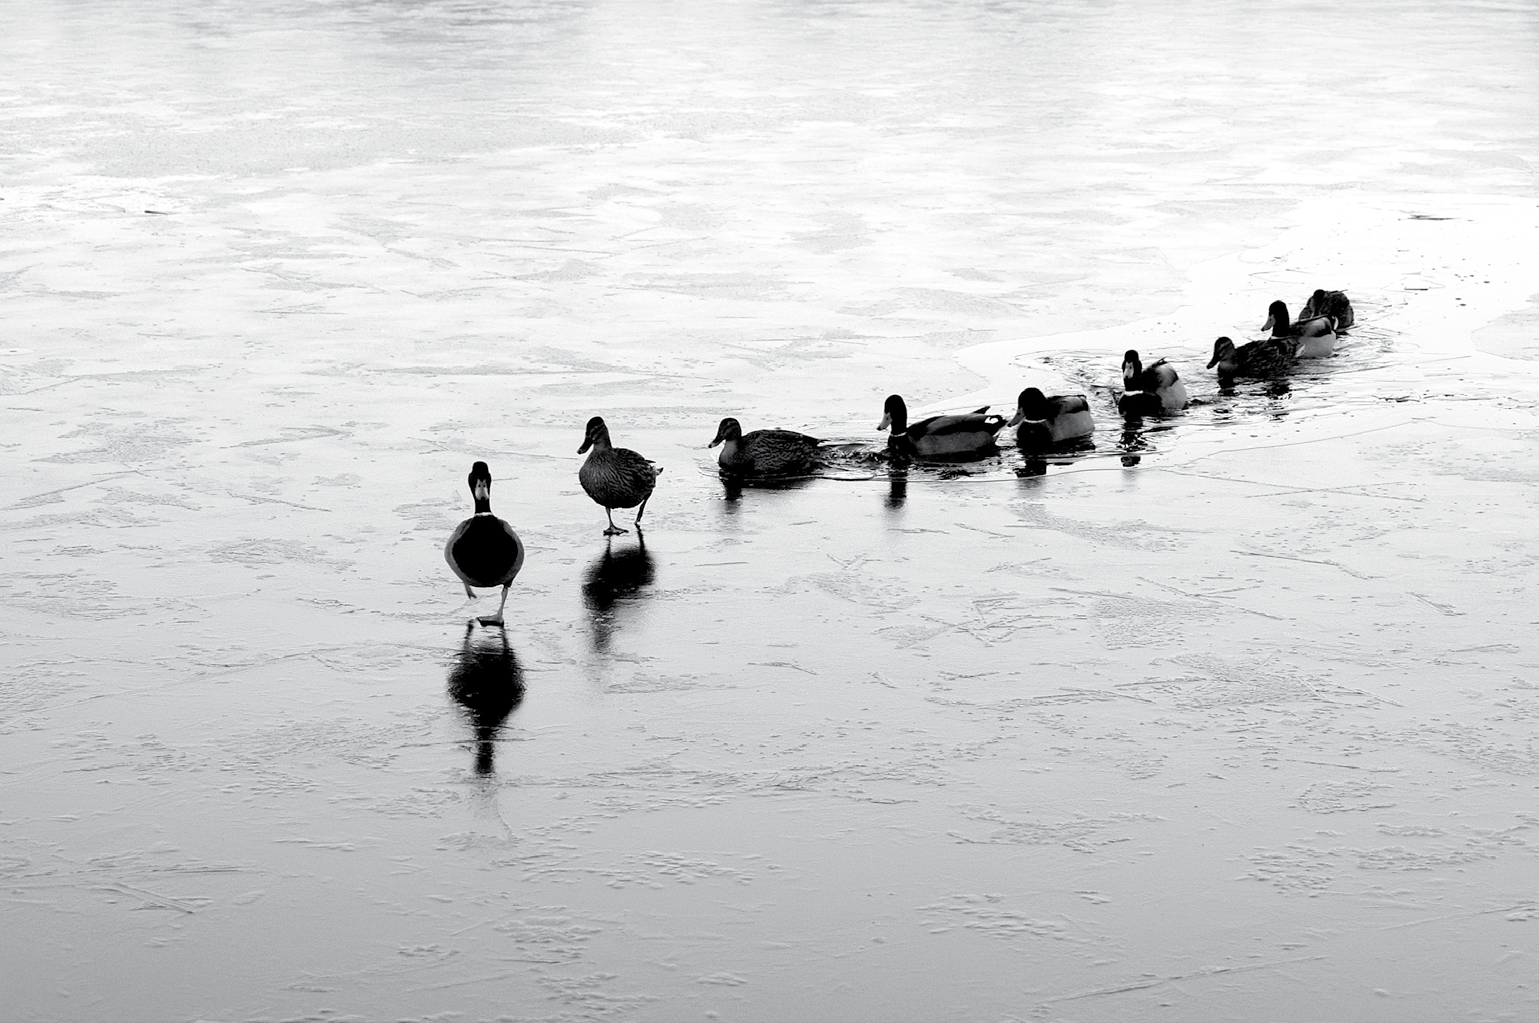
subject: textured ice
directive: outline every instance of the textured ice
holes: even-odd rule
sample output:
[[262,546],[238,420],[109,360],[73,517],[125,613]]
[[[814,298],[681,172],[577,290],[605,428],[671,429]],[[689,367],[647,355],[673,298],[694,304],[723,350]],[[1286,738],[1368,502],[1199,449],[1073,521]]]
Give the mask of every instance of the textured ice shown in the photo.
[[[1521,1019],[1534,1017],[1539,689],[1534,613],[1539,275],[1539,33],[1530,4],[1393,1],[1362,9],[1301,4],[834,2],[77,2],[11,10],[1,37],[0,638],[0,1006],[22,1019]],[[894,473],[869,454],[888,392],[926,410],[1009,405],[1026,384],[1086,392],[1098,419],[1095,450],[1032,465],[1012,448],[974,465]],[[1203,367],[1215,336],[1255,337],[1274,297],[1296,308],[1316,286],[1347,290],[1359,317],[1334,357],[1226,395]],[[491,463],[494,505],[529,547],[501,635],[479,628],[440,555],[476,458]],[[592,414],[666,470],[638,537],[613,539],[575,479],[583,425]],[[828,473],[776,488],[723,488],[706,445],[724,415],[840,443]],[[1197,401],[1186,415],[1126,431],[1113,406],[1125,348],[1173,360]]]

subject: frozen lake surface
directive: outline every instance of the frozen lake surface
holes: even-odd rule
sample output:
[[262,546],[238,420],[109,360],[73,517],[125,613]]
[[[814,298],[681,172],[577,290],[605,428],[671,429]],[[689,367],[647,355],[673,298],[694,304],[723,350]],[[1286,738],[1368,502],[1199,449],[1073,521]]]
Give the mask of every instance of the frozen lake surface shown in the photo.
[[[1061,1020],[1525,1020],[1539,1015],[1539,647],[1535,644],[1539,429],[1539,19],[1532,4],[1389,0],[1370,11],[1306,4],[1043,2],[58,2],[10,9],[0,41],[0,424],[0,894],[0,1002],[14,1019]],[[1018,454],[896,477],[862,454],[891,391],[918,410],[1010,405],[1024,385],[1087,392],[1098,420],[1095,451],[1029,468]],[[1316,286],[1347,290],[1359,319],[1332,359],[1224,394],[1204,366],[1215,336],[1255,337],[1274,297],[1296,308]],[[478,627],[440,548],[471,504],[464,477],[476,458],[491,463],[494,506],[529,546],[503,633]],[[724,415],[849,443],[849,453],[817,480],[725,493],[705,446]],[[604,540],[604,514],[576,486],[583,425],[591,414],[664,468],[644,534]],[[1197,401],[1186,415],[1125,433],[1113,401],[1124,348],[1172,358]]]

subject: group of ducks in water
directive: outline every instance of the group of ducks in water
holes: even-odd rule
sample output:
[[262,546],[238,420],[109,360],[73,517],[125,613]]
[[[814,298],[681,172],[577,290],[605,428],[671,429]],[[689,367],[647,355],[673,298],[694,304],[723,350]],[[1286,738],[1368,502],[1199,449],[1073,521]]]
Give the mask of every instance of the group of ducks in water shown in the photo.
[[[1095,429],[1086,395],[1046,395],[1034,386],[1021,391],[1013,418],[988,414],[988,405],[971,413],[940,415],[909,423],[906,402],[897,394],[887,397],[878,430],[890,432],[888,447],[895,455],[930,460],[955,460],[981,457],[995,452],[995,435],[1005,427],[1016,427],[1019,448],[1039,453],[1083,442]],[[1351,304],[1344,292],[1316,290],[1294,322],[1284,302],[1274,301],[1263,329],[1272,331],[1269,337],[1238,346],[1228,337],[1217,338],[1208,368],[1216,369],[1221,385],[1228,386],[1236,377],[1271,378],[1290,371],[1298,359],[1327,357],[1334,352],[1337,335],[1355,322]],[[525,547],[513,528],[490,512],[490,467],[478,460],[467,477],[476,512],[453,531],[445,547],[445,558],[472,600],[474,587],[503,589],[497,615],[478,618],[482,625],[502,625],[508,590],[524,563]],[[637,531],[662,468],[633,450],[614,446],[602,416],[589,421],[578,454],[589,454],[577,473],[584,491],[607,512],[606,537],[628,532],[614,523],[612,510],[636,507]],[[724,418],[708,447],[722,446],[717,460],[723,474],[740,479],[773,479],[805,475],[819,466],[821,440],[792,430],[768,429],[744,433],[737,418]],[[1145,367],[1137,351],[1128,350],[1122,365],[1124,391],[1118,400],[1118,409],[1128,416],[1160,416],[1184,410],[1190,400],[1176,370],[1164,357]]]

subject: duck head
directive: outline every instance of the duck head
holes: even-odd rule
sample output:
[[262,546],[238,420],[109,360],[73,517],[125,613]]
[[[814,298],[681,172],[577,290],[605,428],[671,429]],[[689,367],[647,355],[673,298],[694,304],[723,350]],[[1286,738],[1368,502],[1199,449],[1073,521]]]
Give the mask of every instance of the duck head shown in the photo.
[[1032,386],[1022,391],[1018,397],[1017,410],[1006,426],[1013,427],[1025,422],[1040,422],[1049,418],[1050,410],[1048,400],[1041,390]]
[[890,429],[894,435],[904,433],[907,427],[907,411],[905,402],[900,396],[893,394],[888,397],[884,404],[884,415],[877,429],[880,431]]
[[1137,381],[1143,370],[1139,355],[1136,350],[1128,350],[1125,354],[1122,369],[1123,381],[1125,390],[1140,390]]
[[731,444],[741,439],[742,433],[740,423],[734,418],[728,417],[723,419],[713,440],[708,445],[708,449],[724,442]]
[[579,454],[587,452],[590,447],[597,446],[599,450],[605,450],[611,446],[608,429],[602,417],[594,416],[587,422],[584,441],[578,450]]
[[490,511],[489,500],[492,480],[487,463],[483,461],[476,461],[473,465],[468,477],[467,481],[475,502],[477,512]]
[[1269,307],[1269,316],[1261,329],[1272,331],[1272,336],[1284,336],[1290,325],[1289,313],[1285,303],[1279,300],[1271,303]]
[[1231,338],[1223,336],[1216,339],[1212,356],[1207,368],[1219,367],[1220,373],[1224,373],[1228,369],[1232,370],[1237,364],[1236,348]]

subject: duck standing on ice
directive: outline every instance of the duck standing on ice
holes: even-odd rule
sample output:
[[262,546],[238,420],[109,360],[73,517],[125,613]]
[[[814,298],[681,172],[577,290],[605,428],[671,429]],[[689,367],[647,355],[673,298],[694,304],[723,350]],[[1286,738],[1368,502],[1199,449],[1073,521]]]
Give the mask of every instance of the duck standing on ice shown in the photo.
[[638,507],[635,521],[638,532],[646,503],[655,488],[656,480],[662,469],[633,450],[613,447],[607,427],[602,417],[594,416],[587,424],[585,438],[577,453],[591,452],[579,470],[579,480],[585,492],[597,503],[605,508],[609,523],[604,535],[617,535],[629,531],[613,524],[612,509]]
[[477,618],[482,625],[502,625],[504,609],[511,583],[520,570],[525,558],[525,549],[519,537],[509,524],[492,513],[490,505],[491,477],[487,463],[476,460],[467,479],[474,499],[474,515],[460,523],[448,539],[444,550],[446,561],[464,585],[467,598],[475,599],[474,587],[502,587],[501,603],[495,616]]

